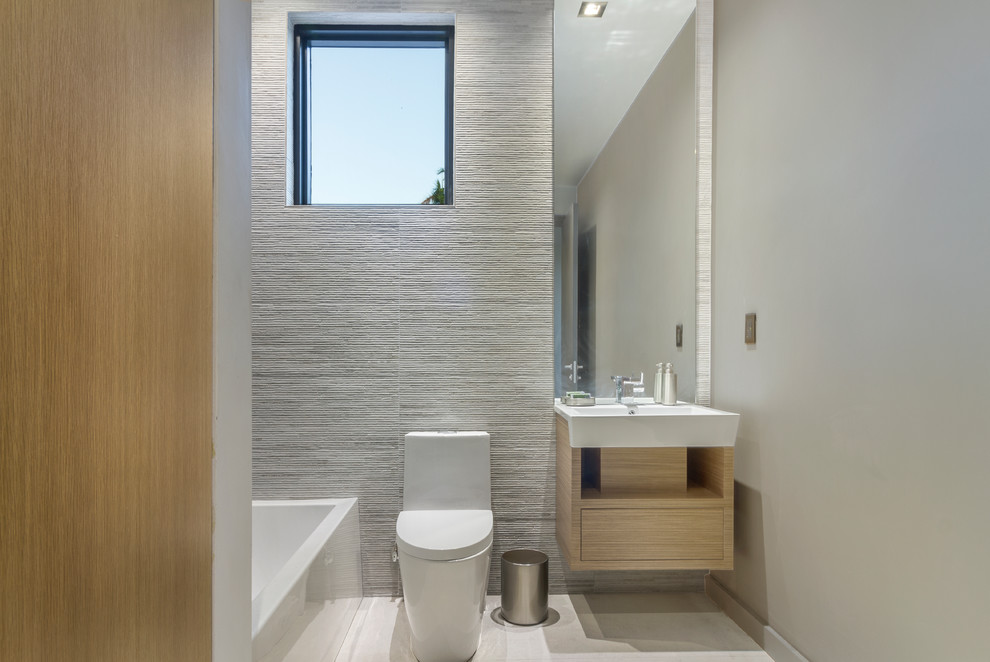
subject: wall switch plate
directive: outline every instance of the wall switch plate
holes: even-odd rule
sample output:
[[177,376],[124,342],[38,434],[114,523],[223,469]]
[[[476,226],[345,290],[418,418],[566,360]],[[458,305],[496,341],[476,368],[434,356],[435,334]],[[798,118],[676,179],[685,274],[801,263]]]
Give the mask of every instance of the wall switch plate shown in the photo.
[[682,348],[683,342],[683,324],[676,324],[675,340],[675,344],[676,348]]
[[756,344],[756,313],[751,313],[745,315],[745,344]]

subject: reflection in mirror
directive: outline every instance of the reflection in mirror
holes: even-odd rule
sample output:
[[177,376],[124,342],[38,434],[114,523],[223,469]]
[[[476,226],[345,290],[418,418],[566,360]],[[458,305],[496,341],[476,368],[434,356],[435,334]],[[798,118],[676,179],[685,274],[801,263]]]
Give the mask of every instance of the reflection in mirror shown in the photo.
[[[652,395],[657,362],[671,362],[678,377],[678,399],[695,402],[696,370],[695,252],[697,188],[694,1],[609,3],[603,19],[578,18],[579,2],[557,0],[555,7],[554,67],[555,287],[555,338],[556,396],[572,390],[585,390],[600,398],[616,396],[612,375],[645,375],[646,395]],[[682,326],[680,347],[677,342],[677,326]]]

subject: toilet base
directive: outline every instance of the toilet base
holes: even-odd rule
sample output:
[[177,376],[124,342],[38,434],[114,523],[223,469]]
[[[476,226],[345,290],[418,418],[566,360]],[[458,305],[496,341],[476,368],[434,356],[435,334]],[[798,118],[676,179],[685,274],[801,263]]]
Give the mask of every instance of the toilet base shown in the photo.
[[483,551],[469,558],[447,561],[424,560],[409,555],[399,549],[399,560],[406,613],[411,630],[413,651],[420,662],[466,662],[476,651],[480,642],[491,553],[490,545]]

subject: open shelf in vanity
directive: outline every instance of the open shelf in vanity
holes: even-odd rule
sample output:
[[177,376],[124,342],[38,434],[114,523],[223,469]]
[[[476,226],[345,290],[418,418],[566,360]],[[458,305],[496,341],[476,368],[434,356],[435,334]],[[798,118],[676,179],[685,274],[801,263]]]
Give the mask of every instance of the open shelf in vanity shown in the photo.
[[730,446],[654,447],[571,447],[568,421],[558,413],[556,417],[556,467],[557,539],[570,568],[576,570],[631,569],[731,569],[733,562],[733,472],[734,449]]

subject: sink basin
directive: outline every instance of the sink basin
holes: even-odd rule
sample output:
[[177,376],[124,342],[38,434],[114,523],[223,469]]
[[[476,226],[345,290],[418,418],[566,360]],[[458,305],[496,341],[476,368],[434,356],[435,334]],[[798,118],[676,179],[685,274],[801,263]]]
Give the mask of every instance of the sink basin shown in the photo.
[[654,404],[597,404],[593,406],[577,407],[555,404],[555,411],[568,422],[570,447],[730,447],[734,445],[740,415],[693,404],[680,402],[673,406]]

